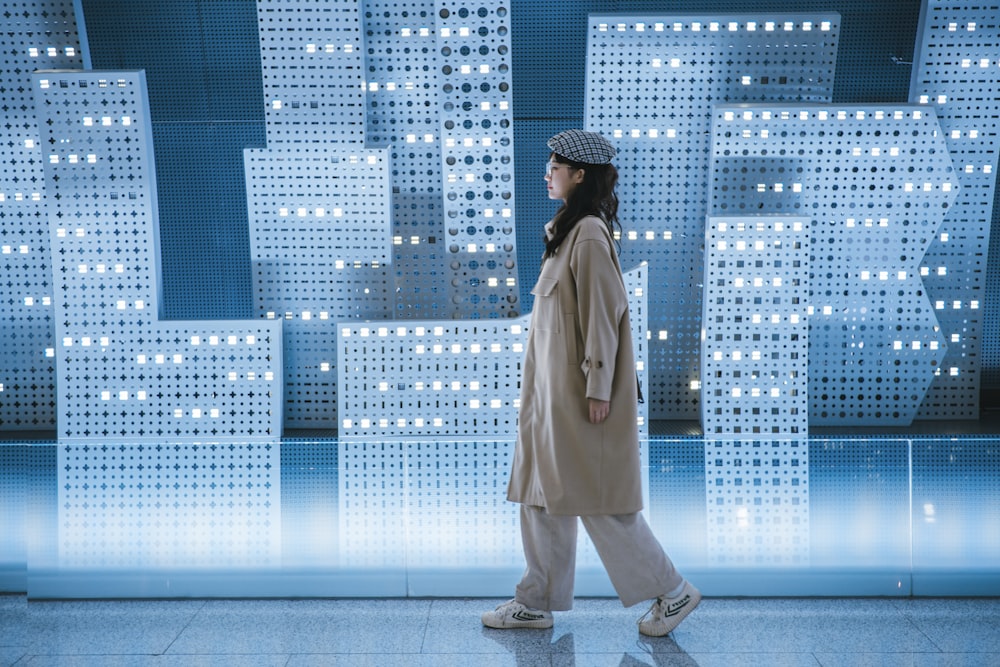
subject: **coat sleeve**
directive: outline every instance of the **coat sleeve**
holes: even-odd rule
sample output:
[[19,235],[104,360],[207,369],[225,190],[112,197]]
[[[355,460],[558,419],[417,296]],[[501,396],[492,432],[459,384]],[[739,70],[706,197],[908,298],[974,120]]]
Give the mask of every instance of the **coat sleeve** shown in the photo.
[[610,401],[619,345],[619,325],[627,309],[627,298],[621,276],[612,255],[612,248],[606,234],[600,229],[597,234],[583,234],[574,243],[570,260],[570,266],[576,286],[579,314],[579,321],[584,347],[582,369],[587,378],[587,398]]

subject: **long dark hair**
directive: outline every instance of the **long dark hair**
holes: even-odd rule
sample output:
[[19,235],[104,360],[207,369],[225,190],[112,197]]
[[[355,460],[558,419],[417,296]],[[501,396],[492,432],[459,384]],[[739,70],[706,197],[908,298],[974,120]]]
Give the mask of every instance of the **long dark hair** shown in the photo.
[[567,165],[574,170],[584,170],[584,180],[575,186],[560,209],[556,213],[553,220],[553,235],[550,240],[546,235],[544,259],[554,255],[566,237],[584,216],[595,215],[604,221],[613,239],[615,230],[621,231],[621,225],[617,214],[619,201],[615,191],[619,173],[612,164],[589,164],[574,161],[553,152],[550,157],[551,161]]

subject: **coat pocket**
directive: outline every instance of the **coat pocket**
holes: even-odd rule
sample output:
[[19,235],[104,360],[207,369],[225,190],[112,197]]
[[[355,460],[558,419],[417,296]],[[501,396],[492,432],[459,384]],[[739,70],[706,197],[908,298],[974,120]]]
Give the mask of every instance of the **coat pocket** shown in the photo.
[[531,292],[534,297],[531,326],[537,330],[552,333],[561,333],[561,315],[557,289],[558,280],[544,277],[540,277]]

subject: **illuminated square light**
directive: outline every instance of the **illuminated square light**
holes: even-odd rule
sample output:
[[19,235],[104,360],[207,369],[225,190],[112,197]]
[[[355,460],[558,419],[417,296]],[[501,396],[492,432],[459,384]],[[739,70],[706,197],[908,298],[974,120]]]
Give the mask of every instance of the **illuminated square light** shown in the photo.
[[735,398],[738,398],[742,396],[742,392],[741,388],[737,387],[733,387],[731,390],[731,396]]
[[658,340],[667,340],[667,336],[668,332],[665,330],[660,330],[658,333]]
[[371,420],[367,418],[363,418],[361,421],[361,428],[366,429],[370,428],[371,426]]
[[175,409],[173,412],[173,416],[178,419],[183,418],[184,414],[182,409]]
[[415,418],[414,421],[414,426],[418,428],[420,428],[424,427],[425,423],[423,418]]
[[443,345],[439,344],[435,344],[434,346],[433,344],[432,350],[434,354],[442,354],[443,352]]
[[321,372],[328,372],[331,370],[331,366],[329,362],[323,362],[320,364],[320,368]]
[[469,407],[472,409],[478,409],[480,406],[480,401],[477,399],[473,399],[469,401]]
[[353,421],[350,419],[344,419],[343,421],[342,419],[342,424],[345,429],[351,429],[353,426]]
[[220,417],[220,410],[217,408],[212,408],[209,413],[211,418],[216,419]]
[[417,344],[414,349],[416,354],[424,354],[426,351],[426,347],[422,344]]
[[142,390],[141,390],[137,392],[136,396],[138,400],[143,401],[147,400],[148,395],[146,391]]
[[443,425],[443,421],[441,417],[437,417],[433,419],[432,423],[434,427],[440,427]]
[[202,415],[202,411],[198,408],[193,408],[191,414],[192,418],[199,419]]

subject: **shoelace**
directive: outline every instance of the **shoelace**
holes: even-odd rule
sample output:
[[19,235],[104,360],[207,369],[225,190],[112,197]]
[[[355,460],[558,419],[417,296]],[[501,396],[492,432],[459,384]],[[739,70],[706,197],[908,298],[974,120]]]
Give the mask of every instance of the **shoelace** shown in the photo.
[[657,598],[652,605],[648,611],[637,621],[637,625],[643,623],[650,614],[654,614],[655,617],[655,610],[665,601],[661,598]]

